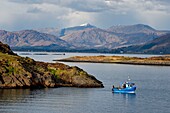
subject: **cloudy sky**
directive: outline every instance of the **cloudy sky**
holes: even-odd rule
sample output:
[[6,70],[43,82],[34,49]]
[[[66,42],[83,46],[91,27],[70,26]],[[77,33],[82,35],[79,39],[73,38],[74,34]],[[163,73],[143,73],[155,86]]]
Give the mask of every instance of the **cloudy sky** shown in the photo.
[[170,0],[0,0],[0,29],[12,31],[27,29],[44,28],[52,27],[55,28],[62,28],[66,27],[79,25],[85,23],[89,23],[98,27],[103,28],[107,28],[113,25],[127,25],[136,24],[140,23],[149,25],[157,29],[170,30]]

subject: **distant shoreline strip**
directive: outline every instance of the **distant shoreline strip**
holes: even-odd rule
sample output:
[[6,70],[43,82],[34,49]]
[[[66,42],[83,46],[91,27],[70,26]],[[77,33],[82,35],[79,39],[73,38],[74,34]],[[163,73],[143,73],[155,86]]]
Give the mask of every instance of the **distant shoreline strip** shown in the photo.
[[71,62],[84,63],[102,63],[115,64],[124,64],[137,65],[145,65],[158,66],[170,66],[170,64],[168,63],[159,63],[157,62],[153,63],[155,62],[150,63],[142,62],[144,63],[140,62],[113,62],[99,61],[91,61],[77,60],[73,60],[62,59],[58,60],[52,60],[55,61],[67,62]]

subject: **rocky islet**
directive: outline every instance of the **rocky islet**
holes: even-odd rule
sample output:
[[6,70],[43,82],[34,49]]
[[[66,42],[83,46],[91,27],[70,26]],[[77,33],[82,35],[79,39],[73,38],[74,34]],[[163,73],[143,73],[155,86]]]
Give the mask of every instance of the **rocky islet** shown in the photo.
[[94,76],[88,74],[88,73],[81,69],[75,66],[71,67],[67,65],[60,63],[47,63],[34,61],[33,59],[26,57],[21,57],[12,52],[9,46],[2,43],[0,43],[0,88],[35,88],[56,87],[78,87],[91,88],[104,87],[101,81],[97,80]]

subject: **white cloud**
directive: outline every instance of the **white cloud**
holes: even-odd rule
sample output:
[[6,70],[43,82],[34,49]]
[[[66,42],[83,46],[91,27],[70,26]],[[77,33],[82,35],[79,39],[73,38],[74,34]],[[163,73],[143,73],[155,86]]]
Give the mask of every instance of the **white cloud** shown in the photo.
[[170,24],[169,24],[168,20],[169,22],[170,14],[165,13],[167,12],[157,11],[146,11],[144,12],[139,12],[139,15],[137,17],[140,22],[144,23],[148,23],[154,27],[158,29],[170,29],[170,28],[168,28]]
[[26,11],[29,6],[27,5],[23,5],[25,4],[20,5],[15,3],[6,2],[5,0],[1,0],[0,3],[1,4],[0,11],[1,18],[0,19],[1,30],[2,29],[1,25],[2,26],[11,26],[16,23],[14,22],[19,20],[16,20],[18,15],[23,15],[25,11]]
[[0,8],[0,13],[1,17],[0,22],[0,28],[8,30],[16,30],[36,28],[43,27],[62,27],[73,26],[88,22],[100,27],[104,27],[106,28],[111,26],[115,24],[125,24],[144,23],[149,25],[154,26],[159,29],[159,28],[170,29],[169,21],[170,15],[170,1],[168,0],[0,0],[1,7]]
[[38,4],[44,2],[44,0],[9,0],[7,1],[15,3],[28,4]]
[[96,24],[95,23],[94,15],[90,13],[90,14],[86,12],[79,12],[75,11],[75,12],[70,13],[67,15],[60,18],[65,21],[65,27],[67,27],[79,25],[84,23],[89,22],[92,24]]

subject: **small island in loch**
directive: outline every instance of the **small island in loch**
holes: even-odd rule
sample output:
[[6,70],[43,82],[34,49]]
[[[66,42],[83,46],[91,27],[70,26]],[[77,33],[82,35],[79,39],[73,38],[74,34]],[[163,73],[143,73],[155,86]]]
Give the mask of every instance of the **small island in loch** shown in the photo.
[[155,57],[143,58],[135,57],[119,56],[106,56],[100,55],[102,56],[76,56],[68,58],[56,60],[55,61],[72,62],[80,62],[97,63],[110,63],[125,64],[142,65],[153,65],[166,66],[170,66],[170,55],[159,56]]
[[35,61],[32,59],[27,57],[23,57],[19,56],[12,51],[9,46],[0,42],[0,88],[35,88],[56,87],[73,87],[94,88],[99,88],[104,87],[101,81],[97,80],[94,76],[90,75],[86,72],[78,67],[74,66],[70,66],[60,63],[47,63]]

